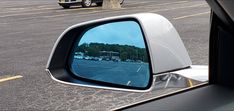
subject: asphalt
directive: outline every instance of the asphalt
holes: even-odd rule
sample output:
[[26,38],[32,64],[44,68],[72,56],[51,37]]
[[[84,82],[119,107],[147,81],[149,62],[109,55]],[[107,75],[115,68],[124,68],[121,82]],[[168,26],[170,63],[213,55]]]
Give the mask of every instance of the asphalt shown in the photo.
[[[44,70],[53,45],[60,34],[68,27],[77,23],[100,18],[128,14],[148,12],[161,14],[162,15],[169,19],[178,31],[187,49],[192,60],[193,64],[208,64],[209,34],[209,13],[210,9],[204,0],[126,0],[126,1],[120,10],[103,10],[99,7],[94,6],[90,8],[82,8],[79,6],[64,10],[62,7],[58,6],[56,0],[52,1],[53,0],[11,0],[7,1],[0,1],[0,65],[0,78],[11,76],[24,76],[17,79],[13,79],[8,81],[0,82],[0,110],[108,110],[157,96],[184,88],[185,87],[176,87],[173,82],[166,88],[156,86],[155,90],[145,93],[138,93],[97,89],[66,85],[53,81]],[[180,79],[185,81],[185,78]]]
[[149,82],[150,72],[148,63],[123,62],[103,61],[82,60],[77,60],[75,59],[72,64],[71,66],[71,70],[78,76],[85,78],[94,80],[107,82],[117,84],[134,87],[138,87],[143,88],[147,86]]

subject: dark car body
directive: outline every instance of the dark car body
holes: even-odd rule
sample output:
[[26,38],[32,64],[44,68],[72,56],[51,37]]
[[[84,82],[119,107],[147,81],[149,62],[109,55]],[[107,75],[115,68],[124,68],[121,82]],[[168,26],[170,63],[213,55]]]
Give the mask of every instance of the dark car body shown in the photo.
[[[70,6],[81,5],[83,7],[90,7],[92,3],[96,3],[99,7],[100,5],[101,7],[103,0],[58,0],[58,4],[64,8],[70,8]],[[122,4],[124,0],[120,0],[120,4]]]
[[[82,2],[86,2],[83,0],[58,0],[58,4],[63,7],[65,8],[69,8],[71,6],[78,5],[82,5],[84,7],[86,6],[82,4],[84,3]],[[91,0],[93,4],[94,3],[102,3],[103,0]]]

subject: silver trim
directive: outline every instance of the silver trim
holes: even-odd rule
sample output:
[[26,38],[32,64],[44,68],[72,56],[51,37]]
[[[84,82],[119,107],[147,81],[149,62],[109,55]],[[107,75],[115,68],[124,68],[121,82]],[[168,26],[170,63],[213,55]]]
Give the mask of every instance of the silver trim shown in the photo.
[[149,89],[145,90],[138,90],[130,89],[116,88],[111,87],[99,86],[88,85],[82,84],[72,83],[59,80],[52,76],[52,75],[49,69],[45,69],[45,70],[52,79],[53,80],[60,83],[70,85],[77,86],[86,87],[93,88],[102,89],[115,90],[120,91],[135,92],[141,92],[142,93],[147,92],[153,89],[153,87],[155,84],[155,77],[153,77],[152,84],[152,85]]

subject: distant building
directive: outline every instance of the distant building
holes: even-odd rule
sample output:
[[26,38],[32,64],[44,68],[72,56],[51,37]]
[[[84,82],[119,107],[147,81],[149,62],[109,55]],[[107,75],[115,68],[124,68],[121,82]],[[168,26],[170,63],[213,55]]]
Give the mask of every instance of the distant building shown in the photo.
[[121,61],[119,52],[109,51],[100,51],[99,54],[100,52],[100,58],[103,60],[105,60],[110,61],[108,60],[117,61]]

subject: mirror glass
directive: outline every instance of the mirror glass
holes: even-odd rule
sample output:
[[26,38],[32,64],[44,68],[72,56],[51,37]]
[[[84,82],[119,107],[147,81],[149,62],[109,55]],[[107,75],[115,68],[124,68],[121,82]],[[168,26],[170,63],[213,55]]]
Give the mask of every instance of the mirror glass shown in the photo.
[[103,24],[92,28],[86,31],[77,41],[74,47],[71,58],[71,65],[70,63],[71,70],[76,76],[91,80],[99,81],[118,85],[122,85],[130,87],[144,88],[148,86],[150,79],[150,69],[148,55],[145,44],[142,31],[138,23],[134,21],[122,21],[118,22],[115,22]]

